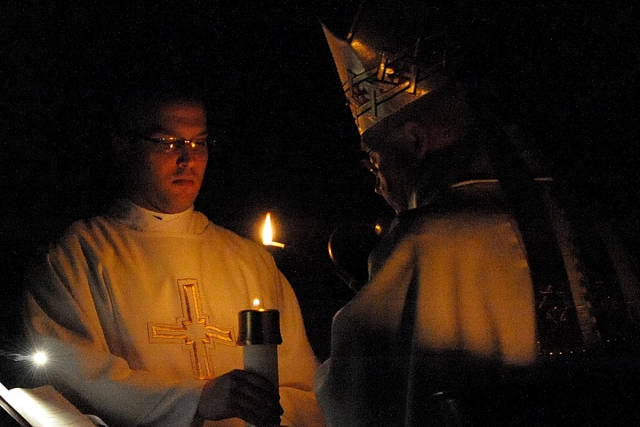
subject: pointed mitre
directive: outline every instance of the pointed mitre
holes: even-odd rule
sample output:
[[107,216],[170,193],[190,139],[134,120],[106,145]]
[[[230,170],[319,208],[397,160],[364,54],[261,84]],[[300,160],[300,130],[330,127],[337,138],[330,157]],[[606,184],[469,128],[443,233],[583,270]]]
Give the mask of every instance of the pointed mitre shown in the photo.
[[390,5],[386,2],[363,1],[355,14],[347,34],[340,34],[323,24],[324,31],[337,68],[344,92],[361,136],[377,128],[379,124],[445,84],[447,80],[444,76],[445,57],[444,34],[438,26],[438,8],[424,6],[424,2],[416,2],[411,5]]

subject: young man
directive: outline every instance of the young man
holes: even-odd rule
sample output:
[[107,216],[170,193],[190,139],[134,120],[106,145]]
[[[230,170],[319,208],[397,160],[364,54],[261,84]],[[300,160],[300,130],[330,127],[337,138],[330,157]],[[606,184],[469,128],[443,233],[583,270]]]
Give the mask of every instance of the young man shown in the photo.
[[[607,425],[610,419],[632,420],[639,370],[627,369],[635,358],[627,353],[636,337],[640,290],[637,271],[611,235],[600,235],[583,210],[578,217],[582,223],[570,223],[549,192],[550,179],[535,179],[512,145],[514,128],[501,129],[489,108],[492,94],[481,75],[469,76],[480,68],[449,69],[449,62],[464,61],[444,49],[445,17],[461,28],[466,37],[471,23],[460,18],[463,11],[478,22],[486,22],[473,11],[418,1],[391,2],[361,1],[353,14],[326,21],[325,32],[361,136],[361,148],[376,179],[376,190],[397,213],[391,229],[369,257],[369,281],[333,319],[331,357],[321,366],[316,381],[316,393],[330,427],[413,426],[469,426],[558,425],[557,420],[571,420],[572,425]],[[456,75],[456,71],[466,74],[465,84]],[[576,208],[564,201],[563,208]],[[626,385],[623,393],[612,392]],[[340,20],[347,23],[341,33]]]
[[[258,426],[280,425],[282,414],[282,425],[320,426],[324,424],[312,391],[313,375],[317,364],[305,334],[302,318],[294,292],[263,247],[217,226],[192,207],[204,178],[210,147],[204,104],[181,96],[154,96],[134,101],[126,110],[113,143],[123,179],[124,196],[108,214],[73,223],[59,242],[51,246],[43,262],[31,272],[27,292],[27,327],[34,344],[47,349],[51,361],[46,370],[48,380],[83,411],[98,415],[112,426],[181,426],[198,425],[245,426],[245,422]],[[263,307],[280,311],[283,342],[279,349],[279,390],[259,375],[243,370],[243,349],[237,345],[239,311],[251,308],[253,299],[260,298]]]

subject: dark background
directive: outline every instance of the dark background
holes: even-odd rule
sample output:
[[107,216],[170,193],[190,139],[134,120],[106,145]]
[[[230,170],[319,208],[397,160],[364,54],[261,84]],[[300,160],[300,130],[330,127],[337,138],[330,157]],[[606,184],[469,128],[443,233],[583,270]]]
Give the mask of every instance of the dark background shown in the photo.
[[[326,242],[340,224],[367,223],[392,215],[382,200],[373,194],[373,179],[359,166],[358,135],[346,105],[330,53],[314,12],[313,1],[227,2],[164,2],[148,6],[90,1],[64,2],[15,2],[0,7],[0,136],[2,206],[0,212],[2,315],[3,325],[9,325],[17,313],[15,301],[26,259],[71,221],[103,210],[113,193],[113,172],[108,156],[110,122],[117,107],[114,96],[150,81],[199,86],[211,109],[210,126],[218,142],[197,207],[217,223],[255,240],[266,211],[272,211],[277,232],[275,238],[292,248],[274,254],[299,295],[316,351],[322,359],[326,354],[330,317],[352,294],[330,269]],[[513,110],[545,156],[552,159],[556,174],[574,186],[582,198],[612,218],[632,244],[637,242],[636,207],[639,196],[638,108],[639,58],[637,7],[631,2],[544,2],[499,9],[490,14],[511,37],[500,41],[509,47],[504,62]]]

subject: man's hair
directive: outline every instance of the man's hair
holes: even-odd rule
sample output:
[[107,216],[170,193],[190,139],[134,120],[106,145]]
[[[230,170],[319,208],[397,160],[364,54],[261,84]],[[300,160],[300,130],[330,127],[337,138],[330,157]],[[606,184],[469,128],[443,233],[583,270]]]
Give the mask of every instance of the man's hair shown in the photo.
[[194,104],[206,108],[203,100],[195,91],[182,89],[178,90],[171,90],[163,89],[159,90],[137,89],[128,94],[118,101],[115,132],[114,133],[121,136],[125,136],[132,132],[137,132],[154,131],[148,127],[152,125],[151,121],[160,106],[176,103]]

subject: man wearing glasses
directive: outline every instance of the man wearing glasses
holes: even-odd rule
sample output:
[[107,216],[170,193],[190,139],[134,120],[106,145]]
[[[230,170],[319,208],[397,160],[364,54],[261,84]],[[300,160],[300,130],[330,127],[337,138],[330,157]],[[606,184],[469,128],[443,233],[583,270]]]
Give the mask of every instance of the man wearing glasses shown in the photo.
[[[82,410],[96,414],[113,426],[179,426],[202,425],[243,426],[247,422],[257,426],[270,426],[281,425],[312,426],[324,425],[312,392],[313,375],[317,364],[304,331],[300,310],[292,289],[265,249],[212,223],[192,207],[202,184],[211,146],[204,105],[198,101],[174,95],[134,101],[122,116],[119,133],[113,140],[117,162],[121,169],[125,197],[106,215],[74,223],[56,245],[52,245],[44,261],[31,272],[27,294],[27,329],[35,344],[48,351],[51,361],[46,372],[49,381]],[[236,346],[238,312],[250,308],[252,299],[259,297],[264,307],[280,310],[283,343],[280,347],[280,390],[260,376],[243,370],[243,348]]]

